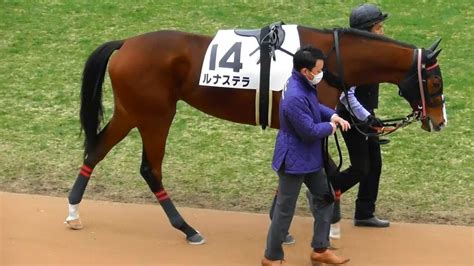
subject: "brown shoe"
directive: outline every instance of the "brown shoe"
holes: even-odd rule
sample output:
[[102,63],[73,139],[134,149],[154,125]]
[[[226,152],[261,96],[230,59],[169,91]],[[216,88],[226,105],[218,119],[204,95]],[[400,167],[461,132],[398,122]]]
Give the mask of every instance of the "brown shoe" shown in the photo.
[[264,257],[261,262],[261,265],[264,266],[270,266],[281,265],[285,265],[284,262],[284,260],[270,260],[265,257]]
[[347,263],[350,259],[343,258],[338,256],[328,249],[327,248],[325,252],[319,253],[313,251],[311,254],[310,258],[313,265],[320,265],[321,263],[338,265]]

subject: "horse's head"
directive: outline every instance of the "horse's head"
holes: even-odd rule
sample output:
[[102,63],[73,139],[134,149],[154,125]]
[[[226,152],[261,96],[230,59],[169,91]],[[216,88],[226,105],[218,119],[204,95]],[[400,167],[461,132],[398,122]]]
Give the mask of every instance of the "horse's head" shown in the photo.
[[427,131],[440,131],[447,123],[447,119],[445,109],[445,101],[443,93],[443,82],[440,68],[436,58],[442,50],[436,50],[441,40],[437,40],[429,49],[419,49],[415,50],[415,57],[413,66],[404,80],[399,83],[399,94],[409,102],[412,107],[414,112],[417,112],[421,120],[423,129]]

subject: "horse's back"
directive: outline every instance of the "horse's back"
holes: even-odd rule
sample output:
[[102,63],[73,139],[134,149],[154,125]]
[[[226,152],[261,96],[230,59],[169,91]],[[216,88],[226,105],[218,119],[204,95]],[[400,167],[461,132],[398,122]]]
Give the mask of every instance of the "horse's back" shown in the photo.
[[111,57],[109,65],[109,74],[113,85],[114,95],[128,112],[142,112],[146,111],[145,105],[148,109],[169,108],[180,98],[184,88],[195,86],[196,80],[198,80],[200,68],[208,45],[211,41],[211,37],[177,31],[166,30],[142,34],[125,40],[123,46]]
[[114,56],[110,61],[109,68],[113,69],[122,65],[122,64],[127,67],[142,65],[142,67],[149,67],[154,64],[154,65],[180,57],[192,57],[191,52],[205,51],[212,38],[207,36],[177,31],[167,30],[144,33],[143,34],[126,39],[122,47]]

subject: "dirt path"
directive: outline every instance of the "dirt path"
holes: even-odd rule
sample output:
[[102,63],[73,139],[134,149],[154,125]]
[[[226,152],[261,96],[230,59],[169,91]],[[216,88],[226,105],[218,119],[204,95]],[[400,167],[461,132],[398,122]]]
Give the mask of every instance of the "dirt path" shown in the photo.
[[[62,223],[67,213],[67,199],[32,195],[18,194],[0,192],[0,265],[31,264],[84,265],[88,264],[107,265],[258,265],[262,256],[269,222],[267,215],[184,208],[180,208],[182,215],[206,237],[208,242],[201,246],[191,246],[186,243],[182,234],[172,228],[159,205],[140,205],[84,200],[81,206],[81,215],[85,228],[79,231],[68,230]],[[351,265],[474,265],[474,227],[395,223],[390,228],[384,229],[359,228],[351,225],[350,221],[343,221],[343,239],[335,244],[340,246],[339,253],[351,258]],[[309,265],[309,247],[312,219],[305,217],[295,217],[291,230],[297,240],[296,244],[285,248],[287,262],[291,265]]]

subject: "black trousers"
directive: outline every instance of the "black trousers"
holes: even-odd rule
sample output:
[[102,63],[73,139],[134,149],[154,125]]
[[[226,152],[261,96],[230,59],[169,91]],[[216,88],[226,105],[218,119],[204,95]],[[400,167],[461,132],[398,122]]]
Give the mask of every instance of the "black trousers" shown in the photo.
[[[378,141],[378,137],[367,137],[361,134],[354,128],[342,133],[344,139],[348,150],[351,166],[336,175],[332,177],[332,184],[335,190],[338,189],[343,193],[359,182],[359,188],[357,198],[354,219],[367,219],[374,216],[376,202],[378,194],[382,163],[380,145]],[[338,111],[338,115],[351,122],[348,112]]]

